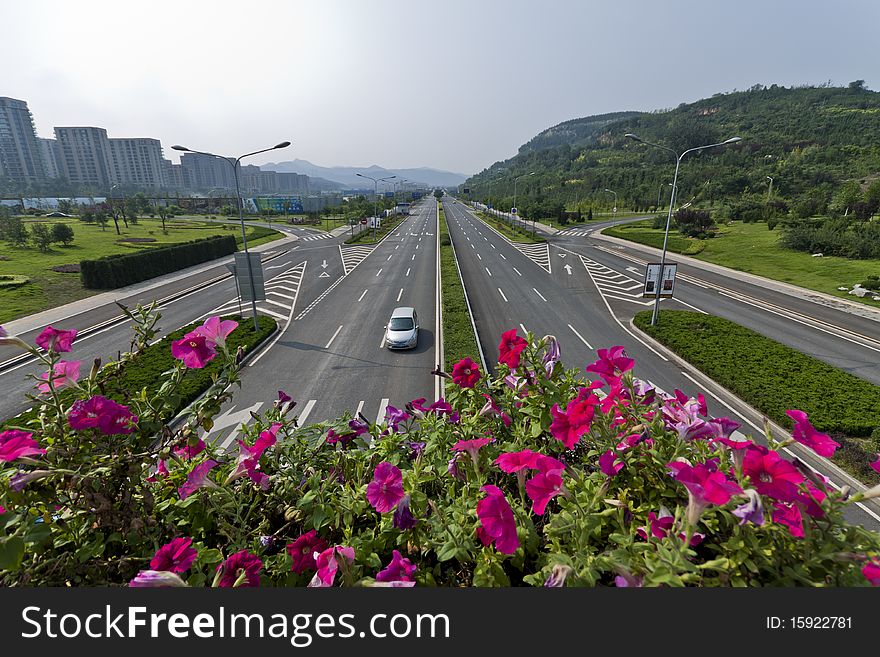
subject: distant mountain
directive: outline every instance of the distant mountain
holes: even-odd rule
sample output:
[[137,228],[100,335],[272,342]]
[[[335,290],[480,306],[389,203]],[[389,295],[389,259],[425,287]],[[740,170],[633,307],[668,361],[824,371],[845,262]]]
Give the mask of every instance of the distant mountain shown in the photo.
[[459,185],[467,179],[466,175],[427,167],[392,169],[388,169],[375,165],[367,167],[323,167],[301,159],[261,165],[262,169],[283,172],[291,172],[308,175],[312,178],[321,178],[338,183],[340,187],[352,187],[359,188],[371,186],[372,182],[356,175],[358,173],[375,178],[380,178],[394,175],[413,183],[421,183],[430,187],[453,187]]
[[565,144],[572,146],[583,146],[591,143],[610,125],[618,121],[640,115],[642,112],[628,111],[619,112],[596,115],[566,121],[543,131],[519,148],[519,154],[551,148]]

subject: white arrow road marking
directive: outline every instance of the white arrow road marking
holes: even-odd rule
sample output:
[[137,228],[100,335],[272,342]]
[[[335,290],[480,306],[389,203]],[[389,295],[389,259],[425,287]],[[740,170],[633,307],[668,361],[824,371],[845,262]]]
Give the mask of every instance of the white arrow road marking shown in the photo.
[[328,277],[329,279],[330,275],[327,272],[323,272],[317,277],[321,278]]
[[322,268],[326,269],[328,266],[326,259],[324,259],[321,265]]
[[204,434],[207,436],[221,433],[226,429],[230,427],[236,427],[219,445],[220,448],[225,450],[234,440],[238,433],[237,427],[242,424],[246,424],[251,418],[251,412],[257,412],[263,404],[263,402],[256,402],[251,406],[234,413],[235,405],[231,406],[228,410],[217,418],[210,433]]
[[564,253],[560,253],[558,254],[560,258],[565,258],[566,256],[566,254]]
[[570,265],[566,264],[564,268],[567,272],[568,275],[572,275],[572,269]]

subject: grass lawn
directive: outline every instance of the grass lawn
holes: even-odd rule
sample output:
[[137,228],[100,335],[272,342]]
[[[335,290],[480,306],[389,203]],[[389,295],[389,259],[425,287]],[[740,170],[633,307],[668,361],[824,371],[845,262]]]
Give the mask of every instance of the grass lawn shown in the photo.
[[507,238],[514,242],[521,243],[541,243],[546,242],[546,239],[539,235],[533,237],[532,230],[523,228],[518,224],[512,227],[507,223],[499,220],[493,216],[482,212],[476,212],[481,219]]
[[[43,219],[49,226],[60,221],[70,224],[75,234],[73,245],[66,247],[55,243],[48,253],[42,253],[35,247],[19,248],[0,241],[0,275],[25,275],[30,279],[30,283],[12,288],[0,288],[0,324],[5,322],[93,295],[99,291],[84,289],[78,272],[57,272],[51,268],[66,265],[78,265],[80,261],[128,251],[184,242],[215,235],[234,234],[239,242],[241,237],[239,227],[232,224],[219,224],[181,218],[166,219],[167,234],[163,233],[161,220],[142,218],[136,225],[130,224],[127,229],[120,220],[121,235],[117,235],[112,220],[103,231],[98,224],[88,225],[76,219],[53,219]],[[249,248],[282,237],[280,232],[248,241]],[[149,240],[153,241],[120,242],[120,239]],[[25,223],[29,225],[39,220],[27,219]],[[249,232],[259,230],[262,234],[265,229],[251,228]]]
[[[718,237],[702,241],[684,237],[678,233],[670,232],[669,250],[727,267],[874,306],[880,308],[880,302],[874,302],[868,297],[860,299],[843,291],[836,290],[838,286],[852,286],[873,274],[880,274],[880,260],[856,260],[837,257],[814,258],[810,254],[782,248],[777,242],[780,235],[778,231],[768,231],[766,223],[750,223],[734,222],[731,226],[721,225]],[[650,220],[604,229],[604,234],[662,248],[663,230],[652,230]]]

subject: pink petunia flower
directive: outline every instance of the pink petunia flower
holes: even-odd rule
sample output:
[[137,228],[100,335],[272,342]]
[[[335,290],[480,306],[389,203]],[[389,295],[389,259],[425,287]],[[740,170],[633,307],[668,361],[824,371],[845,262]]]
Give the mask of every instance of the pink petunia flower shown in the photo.
[[535,468],[541,472],[546,474],[552,472],[556,472],[560,474],[565,471],[566,467],[563,462],[553,457],[544,455],[539,455],[535,462]]
[[817,518],[824,517],[825,513],[820,505],[827,496],[825,492],[816,487],[808,480],[803,483],[808,492],[801,493],[798,497],[797,501],[806,513],[812,517]]
[[344,546],[334,546],[323,551],[316,557],[316,573],[308,585],[308,587],[316,588],[331,587],[334,582],[336,574],[341,567],[346,567],[354,563],[355,556],[355,552],[352,547]]
[[464,452],[468,453],[475,464],[478,462],[478,453],[481,448],[493,442],[493,438],[477,438],[479,439],[464,440],[460,440],[455,443],[451,449],[455,452]]
[[874,559],[864,564],[861,571],[864,576],[872,586],[876,587],[880,586],[880,559]]
[[201,369],[216,356],[216,352],[213,347],[208,346],[206,339],[204,336],[191,332],[184,336],[182,339],[172,342],[172,356],[176,359],[182,361],[187,368],[192,369]]
[[190,446],[189,444],[185,444],[174,449],[173,451],[176,456],[182,460],[190,460],[205,450],[206,446],[205,441],[200,438],[194,446]]
[[260,574],[263,564],[259,557],[246,550],[242,550],[229,556],[217,567],[216,571],[222,571],[218,586],[222,588],[234,588],[240,577],[244,574],[244,579],[238,586],[242,588],[249,587],[260,587]]
[[818,432],[811,424],[806,413],[799,410],[787,410],[786,413],[794,422],[794,426],[792,432],[792,436],[796,441],[809,447],[821,456],[828,458],[832,457],[837,449],[840,445],[832,439],[826,434]]
[[547,377],[551,377],[556,364],[560,361],[561,355],[561,351],[558,340],[552,335],[548,335],[543,338],[546,345],[546,350],[542,359],[542,363]]
[[0,433],[0,462],[11,462],[23,457],[28,457],[42,455],[46,453],[46,449],[40,448],[38,441],[34,440],[32,433],[18,430],[7,430]]
[[269,429],[262,431],[252,447],[243,441],[239,440],[239,452],[236,463],[236,467],[225,482],[229,483],[246,474],[249,478],[260,486],[263,490],[267,490],[269,485],[269,476],[259,471],[259,461],[265,450],[277,443],[276,435],[281,423],[273,423]]
[[525,469],[535,469],[537,458],[543,455],[528,449],[520,451],[503,453],[496,458],[495,463],[503,472],[510,473],[515,473]]
[[608,450],[599,457],[599,466],[602,472],[610,478],[615,476],[624,467],[624,463],[622,460],[616,464],[615,461],[618,457],[618,456],[613,450]]
[[598,349],[598,360],[586,367],[586,371],[596,373],[609,383],[634,367],[634,360],[627,357],[624,347],[620,346],[616,346],[609,349]]
[[75,430],[83,430],[95,428],[106,435],[129,434],[134,431],[138,418],[130,412],[129,408],[114,401],[101,396],[93,396],[88,401],[79,400],[75,402],[68,413],[67,419],[71,428]]
[[550,426],[550,432],[552,436],[563,443],[567,449],[573,449],[583,435],[589,432],[595,411],[595,407],[599,400],[595,395],[590,394],[585,398],[578,397],[567,404],[565,412],[560,411],[558,405],[554,404],[551,410],[553,420]]
[[710,504],[723,505],[727,503],[733,495],[742,493],[742,489],[735,482],[728,480],[724,474],[714,469],[711,463],[699,464],[693,466],[681,461],[675,461],[667,464],[672,476],[687,488],[689,496],[689,502],[687,512],[687,518],[690,525],[695,526],[705,508]]
[[512,422],[510,416],[505,412],[503,412],[490,395],[483,393],[483,397],[487,400],[479,413],[480,416],[484,416],[488,415],[500,417],[505,426],[509,428]]
[[[54,364],[53,369],[52,384],[56,390],[66,387],[71,387],[76,385],[80,377],[80,371],[81,361],[67,361],[61,360]],[[37,386],[39,391],[43,393],[49,393],[51,389],[49,382],[49,373],[47,372],[41,375],[41,379],[47,383],[42,383]]]
[[506,554],[514,554],[519,546],[519,542],[513,513],[501,490],[493,485],[485,485],[480,489],[488,495],[477,503],[477,515],[481,525],[477,529],[477,535],[485,547],[494,541],[497,551]]
[[129,582],[129,587],[136,588],[155,588],[178,587],[186,587],[187,585],[176,573],[168,571],[145,570],[139,572],[136,577]]
[[[411,418],[410,416],[405,410],[397,408],[389,404],[386,408],[385,418],[388,426],[396,433],[400,424]],[[364,424],[364,431],[366,431],[366,427]],[[362,425],[364,423],[358,423]]]
[[877,459],[869,464],[872,469],[879,473],[880,473],[880,453],[877,454]]
[[480,379],[481,375],[479,367],[471,358],[467,357],[455,364],[452,371],[452,379],[455,384],[463,388],[473,388]]
[[226,338],[238,327],[238,323],[232,320],[221,320],[219,317],[215,316],[207,319],[202,326],[196,328],[192,333],[199,335],[205,338],[205,343],[210,349],[214,349],[218,346],[222,348],[225,344]]
[[45,328],[37,337],[35,341],[37,345],[48,351],[53,351],[56,353],[70,352],[77,333],[76,329],[68,330],[56,329],[50,325]]
[[770,517],[774,523],[786,526],[793,537],[798,538],[803,538],[804,534],[803,520],[800,510],[797,505],[780,502],[774,502],[774,509]]
[[398,504],[393,517],[393,526],[398,529],[403,530],[408,530],[414,528],[418,521],[410,510],[411,500],[411,495],[405,495]]
[[764,525],[765,520],[764,513],[763,500],[760,494],[754,489],[745,489],[744,493],[748,501],[744,504],[737,507],[732,513],[741,519],[739,524],[743,525],[750,522],[758,526]]
[[532,512],[538,515],[543,514],[549,501],[557,495],[565,494],[565,490],[560,470],[550,470],[546,472],[540,472],[526,482],[525,486],[528,497],[532,500]]
[[383,461],[375,467],[373,480],[367,485],[366,498],[377,512],[384,513],[392,511],[403,498],[404,494],[401,470],[389,462]]
[[193,469],[188,475],[186,482],[178,489],[180,499],[184,500],[197,490],[204,487],[215,488],[218,486],[208,479],[208,474],[211,469],[218,465],[218,462],[214,460],[208,460],[197,465]]
[[776,452],[759,445],[751,445],[746,451],[743,461],[743,474],[748,476],[758,493],[781,501],[788,502],[794,501],[798,496],[798,486],[806,478],[790,462],[784,459]]
[[307,570],[317,570],[315,554],[320,553],[327,549],[327,544],[325,540],[319,536],[315,530],[313,529],[297,538],[294,542],[287,545],[286,549],[292,560],[291,570],[296,573],[300,574]]
[[411,582],[415,580],[413,576],[418,567],[408,559],[403,557],[398,550],[393,550],[392,562],[378,573],[375,578],[377,582]]
[[518,336],[516,329],[512,329],[503,333],[499,347],[499,363],[507,364],[511,371],[519,367],[521,354],[528,344],[526,340]]
[[199,554],[192,546],[192,538],[176,538],[158,549],[150,563],[150,569],[157,571],[168,571],[176,573],[182,573],[188,570]]

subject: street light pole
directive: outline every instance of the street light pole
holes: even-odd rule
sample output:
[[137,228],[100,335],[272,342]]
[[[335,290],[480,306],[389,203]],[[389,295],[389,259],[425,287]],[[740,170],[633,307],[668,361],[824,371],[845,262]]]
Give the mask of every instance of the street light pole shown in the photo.
[[770,175],[765,177],[770,181],[769,185],[768,190],[767,202],[769,203],[771,198],[772,192],[773,183],[773,179]]
[[665,229],[660,268],[657,281],[654,307],[652,315],[651,325],[655,326],[659,319],[659,308],[661,288],[665,266],[669,232],[677,188],[677,180],[681,162],[685,155],[697,151],[735,143],[741,141],[741,137],[733,137],[722,142],[688,149],[680,153],[671,148],[646,141],[631,133],[627,133],[625,137],[641,143],[668,151],[676,158],[676,165],[671,194],[669,209]]
[[259,323],[256,305],[256,291],[254,283],[253,268],[249,256],[243,213],[243,200],[241,196],[239,173],[240,161],[246,157],[290,146],[290,141],[284,141],[270,148],[260,150],[242,155],[236,158],[222,156],[212,153],[193,150],[183,146],[177,145],[171,146],[174,150],[215,157],[228,163],[233,167],[240,224],[243,242],[243,249],[247,263],[251,290],[251,305],[255,332],[259,332]]
[[373,227],[373,238],[375,241],[376,231],[376,222],[378,222],[378,183],[381,181],[387,181],[396,178],[396,174],[389,177],[381,178],[374,178],[360,173],[356,173],[357,176],[363,177],[372,180],[374,183],[375,188],[374,195],[374,211],[375,219]]
[[618,196],[617,192],[614,191],[610,189],[605,188],[604,191],[613,194],[615,199],[614,203],[614,207],[615,213],[617,208],[618,202],[617,203]]

